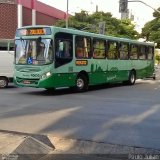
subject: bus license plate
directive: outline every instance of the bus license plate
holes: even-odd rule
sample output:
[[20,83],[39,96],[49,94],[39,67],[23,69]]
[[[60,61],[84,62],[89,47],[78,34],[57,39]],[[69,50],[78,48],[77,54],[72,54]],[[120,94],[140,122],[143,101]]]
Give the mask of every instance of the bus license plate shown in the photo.
[[26,80],[24,80],[23,83],[26,84],[30,84],[30,81]]

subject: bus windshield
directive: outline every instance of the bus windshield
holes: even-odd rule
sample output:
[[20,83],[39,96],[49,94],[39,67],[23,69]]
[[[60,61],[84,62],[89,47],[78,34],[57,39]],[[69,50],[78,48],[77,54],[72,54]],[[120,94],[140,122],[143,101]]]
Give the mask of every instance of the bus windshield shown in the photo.
[[42,65],[47,64],[52,62],[53,58],[53,54],[52,43],[51,39],[43,39],[40,37],[37,39],[20,39],[15,41],[15,63],[18,64],[38,65]]

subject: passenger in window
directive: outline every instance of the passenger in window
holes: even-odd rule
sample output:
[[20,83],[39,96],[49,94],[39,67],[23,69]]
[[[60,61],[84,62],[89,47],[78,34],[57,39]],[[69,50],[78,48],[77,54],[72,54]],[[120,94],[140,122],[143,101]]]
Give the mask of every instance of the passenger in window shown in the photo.
[[64,47],[64,43],[63,45],[64,42],[59,41],[57,42],[56,51],[56,56],[57,58],[61,58],[64,57],[64,49],[63,51]]
[[97,52],[93,52],[93,57],[96,58],[97,56]]
[[76,53],[77,58],[83,58],[83,50],[81,48],[77,48]]
[[40,61],[45,61],[44,53],[45,49],[45,44],[41,42],[38,47],[37,52],[37,60]]
[[59,50],[56,52],[56,57],[59,58],[65,57],[64,56],[64,52]]
[[71,47],[69,43],[66,43],[64,49],[64,58],[71,58]]

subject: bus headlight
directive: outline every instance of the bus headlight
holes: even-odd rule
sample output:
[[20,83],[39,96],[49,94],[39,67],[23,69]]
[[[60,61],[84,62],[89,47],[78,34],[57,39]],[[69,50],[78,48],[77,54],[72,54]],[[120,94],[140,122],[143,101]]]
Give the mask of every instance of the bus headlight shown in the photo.
[[48,77],[52,74],[49,72],[47,72],[46,75]]
[[41,79],[47,78],[47,77],[51,76],[51,72],[48,72],[44,74],[41,76]]

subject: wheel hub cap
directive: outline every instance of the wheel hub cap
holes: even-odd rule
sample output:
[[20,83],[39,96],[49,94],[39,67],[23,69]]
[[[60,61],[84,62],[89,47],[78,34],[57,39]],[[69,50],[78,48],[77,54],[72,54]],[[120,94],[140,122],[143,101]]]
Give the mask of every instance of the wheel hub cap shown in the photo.
[[77,87],[79,88],[83,88],[84,84],[84,83],[82,79],[78,79],[77,82]]
[[0,80],[0,86],[3,87],[7,84],[6,83],[4,80]]

